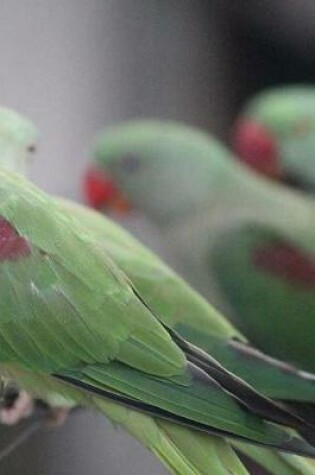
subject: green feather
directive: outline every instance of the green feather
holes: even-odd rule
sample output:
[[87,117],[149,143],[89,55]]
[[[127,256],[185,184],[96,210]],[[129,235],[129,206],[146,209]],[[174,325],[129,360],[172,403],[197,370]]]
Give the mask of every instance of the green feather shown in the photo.
[[[6,372],[16,378],[25,388],[42,397],[53,392],[71,401],[94,407],[106,401],[98,393],[113,397],[123,397],[131,404],[141,401],[141,409],[149,412],[153,411],[187,425],[234,436],[247,440],[293,451],[312,454],[312,449],[301,440],[241,408],[229,393],[209,378],[191,373],[185,356],[159,321],[158,315],[153,314],[133,288],[128,277],[117,267],[87,228],[59,208],[55,201],[22,179],[12,175],[0,173],[0,213],[27,242],[29,254],[18,255],[13,258],[4,256],[0,268],[1,279],[7,284],[0,291],[4,298],[0,314],[0,361]],[[66,379],[70,377],[76,387],[50,380],[55,377]]]
[[[249,293],[253,287],[253,272],[251,278],[238,268],[237,260],[228,263],[220,240],[235,240],[234,253],[238,254],[238,235],[233,232],[239,227],[264,230],[280,237],[297,252],[303,254],[313,264],[315,253],[315,205],[313,200],[268,182],[238,163],[233,155],[210,136],[192,128],[171,122],[142,121],[123,124],[110,129],[101,135],[95,146],[95,154],[98,166],[108,175],[134,206],[138,207],[157,222],[174,257],[180,263],[184,275],[192,284],[236,322],[250,342],[270,355],[279,356],[306,371],[314,371],[314,332],[309,331],[313,317],[313,305],[309,305],[314,296],[314,290],[310,289],[307,300],[299,286],[284,295],[283,299],[278,298],[271,281],[268,290],[268,299],[264,299],[264,305],[260,305],[254,292],[247,301],[248,307],[233,308],[235,300],[227,286],[222,285],[222,269],[218,271],[221,256],[225,263],[222,267],[229,267],[230,280],[234,278],[234,294],[237,287]],[[264,328],[259,338],[255,338],[255,325],[260,317],[260,323],[257,328]],[[273,321],[277,320],[272,329],[266,322],[266,315],[272,315]],[[290,305],[294,318],[288,318],[287,309]],[[295,338],[297,323],[299,320],[299,339]],[[291,398],[291,389],[287,386],[287,398]],[[303,340],[307,341],[302,354],[301,348]],[[127,166],[131,156],[134,167]],[[251,319],[259,304],[261,309]],[[242,302],[242,295],[238,295],[238,301]],[[216,267],[211,266],[216,258]],[[135,156],[138,166],[134,166]],[[284,384],[281,393],[285,393]],[[276,300],[271,304],[273,296]]]
[[[315,344],[313,315],[315,315],[315,294],[313,285],[307,285],[307,281],[295,282],[284,276],[275,274],[265,269],[255,261],[255,253],[277,250],[286,249],[286,242],[278,235],[266,228],[260,227],[243,226],[233,229],[221,236],[210,259],[221,286],[233,307],[235,318],[239,326],[253,343],[264,351],[278,358],[295,362],[311,372],[314,368],[314,360],[311,356],[314,352]],[[238,280],[235,279],[234,268],[238,268]],[[284,318],[277,318],[280,309]],[[255,302],[264,302],[260,307]],[[279,334],[284,335],[282,339],[277,338]],[[289,323],[290,332],[286,331]]]
[[[18,190],[23,182],[13,180],[17,186],[13,193],[8,192],[11,185],[2,189],[3,208],[23,234],[30,238],[32,251],[31,258],[22,258],[1,264],[1,314],[2,358],[11,362],[5,364],[5,372],[20,381],[21,385],[37,396],[45,398],[52,405],[65,405],[71,407],[75,404],[84,404],[91,407],[98,407],[114,422],[121,425],[140,440],[147,448],[154,452],[173,474],[201,475],[211,473],[215,475],[234,474],[243,475],[247,473],[226,441],[159,419],[131,410],[108,400],[99,398],[52,379],[49,372],[72,363],[78,356],[81,361],[89,361],[96,357],[109,357],[94,347],[98,340],[95,331],[100,329],[99,322],[86,328],[85,321],[78,322],[76,302],[84,313],[91,310],[84,307],[83,301],[88,283],[95,284],[98,278],[87,271],[88,263],[83,253],[80,257],[86,266],[82,272],[82,266],[66,265],[74,258],[66,228],[73,224],[69,216],[63,218],[55,207],[51,207],[45,197],[29,186],[28,193],[19,194]],[[195,293],[153,256],[147,271],[152,267],[153,286],[160,274],[164,286],[167,277],[172,291],[164,297],[174,299],[177,290],[181,289],[177,297],[185,301],[187,313],[195,309],[200,316],[200,324],[211,322],[215,340],[241,335],[213,310]],[[139,345],[156,345],[157,334],[161,336],[161,331],[151,320],[152,335],[148,337],[139,324],[135,332],[138,338],[119,353],[122,358],[132,359],[134,364],[151,371],[155,368],[157,372],[165,371],[173,358],[164,351],[170,345],[164,335],[157,346],[157,351],[163,353],[167,362],[156,364],[154,353],[146,362],[141,361],[141,352],[148,350],[148,346],[139,350]],[[9,141],[17,137],[17,143],[22,151],[35,144],[35,128],[24,119],[11,113],[4,118],[13,131]],[[104,263],[108,274],[114,281],[112,298],[123,298],[123,302],[128,305],[130,294],[118,292],[117,287],[125,286],[125,278],[100,250],[95,252]],[[177,314],[177,304],[171,313],[173,327],[182,321],[189,323],[189,318]],[[76,243],[76,251],[91,241],[80,229],[80,243]],[[12,304],[15,309],[17,325],[8,318],[8,309]],[[72,288],[72,278],[81,272],[78,292]],[[38,215],[36,220],[29,220],[28,207]],[[138,245],[138,253],[142,252],[144,259],[151,254]],[[5,157],[9,164],[20,149],[16,148],[13,154]],[[103,301],[96,299],[93,306],[94,314]],[[47,219],[43,210],[46,205],[48,214],[52,213],[53,219]],[[135,267],[127,253],[126,266]],[[158,302],[158,294],[152,294],[154,303]],[[128,240],[124,235],[121,243],[125,246]],[[88,341],[93,330],[93,342]],[[268,451],[265,456],[266,460],[272,452]],[[0,110],[0,137],[2,116]],[[141,280],[142,266],[138,269]],[[166,305],[167,314],[172,306]],[[140,357],[134,357],[138,350]],[[21,367],[15,366],[22,361]],[[164,310],[160,300],[160,308]],[[43,318],[35,318],[40,314]]]
[[278,453],[262,448],[260,448],[237,442],[233,443],[233,447],[249,457],[257,463],[271,474],[280,475],[312,475],[314,472],[314,464],[309,460],[294,456],[282,453]]
[[[243,345],[238,346],[232,342],[232,338],[245,342],[245,338],[223,318],[221,314],[207,304],[203,298],[188,285],[156,256],[135,239],[126,231],[101,214],[69,201],[58,198],[57,203],[60,210],[81,220],[92,232],[100,247],[104,248],[109,255],[121,268],[132,281],[136,287],[144,297],[146,302],[165,324],[177,330],[182,336],[213,355],[232,371],[244,379],[271,398],[315,402],[315,381],[311,379],[300,376],[293,368],[284,370],[282,365],[278,366],[276,362],[271,362],[257,352],[247,353],[243,351]],[[222,239],[222,246],[226,240]]]

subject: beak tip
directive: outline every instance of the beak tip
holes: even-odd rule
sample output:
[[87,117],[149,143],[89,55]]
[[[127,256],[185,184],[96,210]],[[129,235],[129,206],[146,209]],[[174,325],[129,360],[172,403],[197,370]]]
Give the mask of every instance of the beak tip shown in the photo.
[[92,207],[98,210],[104,209],[112,210],[118,214],[126,214],[131,208],[129,203],[121,192],[117,188],[112,179],[101,170],[95,166],[88,168],[84,176],[83,183],[83,190],[86,201]]

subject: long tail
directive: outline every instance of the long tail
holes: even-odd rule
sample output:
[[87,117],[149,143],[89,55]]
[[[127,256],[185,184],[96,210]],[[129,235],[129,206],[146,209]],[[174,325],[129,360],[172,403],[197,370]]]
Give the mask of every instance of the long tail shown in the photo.
[[108,416],[111,421],[125,429],[143,445],[157,456],[172,475],[249,475],[249,473],[241,462],[234,450],[268,471],[269,475],[315,475],[315,466],[308,460],[295,455],[280,453],[265,448],[233,441],[231,445],[226,440],[193,430],[161,419],[157,419],[137,412],[111,402],[94,398],[99,409]]
[[223,439],[198,432],[188,428],[163,420],[154,418],[108,401],[95,398],[96,405],[115,425],[117,424],[127,431],[149,450],[155,454],[172,475],[250,475],[247,471],[230,445]]
[[283,406],[260,393],[247,383],[226,369],[217,361],[201,349],[183,339],[179,334],[172,330],[168,329],[173,339],[184,352],[188,360],[202,370],[238,399],[239,403],[243,405],[248,409],[253,412],[268,420],[300,430],[304,434],[310,432],[311,436],[311,443],[315,446],[315,422],[312,418],[308,417],[303,418],[302,411],[298,412],[297,410],[291,411],[288,406]]
[[251,460],[257,463],[261,467],[268,471],[268,474],[273,475],[315,475],[315,465],[310,460],[296,456],[296,455],[282,453],[259,447],[234,441],[232,443],[233,448],[237,450],[238,453],[245,455]]

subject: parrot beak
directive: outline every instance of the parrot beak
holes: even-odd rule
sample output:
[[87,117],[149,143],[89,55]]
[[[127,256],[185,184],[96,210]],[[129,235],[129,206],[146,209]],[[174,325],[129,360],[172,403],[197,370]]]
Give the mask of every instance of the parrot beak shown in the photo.
[[261,124],[251,120],[242,120],[237,123],[232,138],[232,146],[239,159],[246,163],[246,164],[260,173],[276,180],[280,180],[282,174],[279,163],[275,140],[269,130]]
[[85,197],[89,205],[96,209],[100,210],[111,211],[123,215],[130,211],[131,206],[124,196],[118,189],[112,179],[105,174],[101,169],[94,165],[89,167],[84,176],[83,187]]

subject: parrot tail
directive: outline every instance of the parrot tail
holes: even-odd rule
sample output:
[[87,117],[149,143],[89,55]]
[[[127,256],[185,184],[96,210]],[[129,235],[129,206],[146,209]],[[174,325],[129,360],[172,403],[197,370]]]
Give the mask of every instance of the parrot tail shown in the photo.
[[244,456],[244,454],[249,462],[253,461],[271,475],[315,475],[315,466],[312,461],[295,455],[278,452],[264,448],[242,443],[237,441],[233,441],[232,444],[233,447],[245,462],[246,467],[247,465]]
[[228,442],[223,439],[195,431],[187,427],[182,426],[163,419],[155,418],[105,399],[95,398],[96,407],[109,418],[111,422],[121,427],[134,437],[161,461],[171,474],[176,475],[218,475],[249,475],[249,474]]
[[183,339],[178,333],[166,327],[175,342],[183,351],[190,362],[200,368],[236,398],[238,402],[252,412],[270,421],[283,425],[291,427],[299,431],[306,432],[308,428],[312,440],[311,444],[315,445],[314,441],[315,429],[315,421],[307,417],[304,419],[303,415],[296,411],[291,412],[288,407],[283,406],[260,393],[247,383],[229,371],[207,353]]

